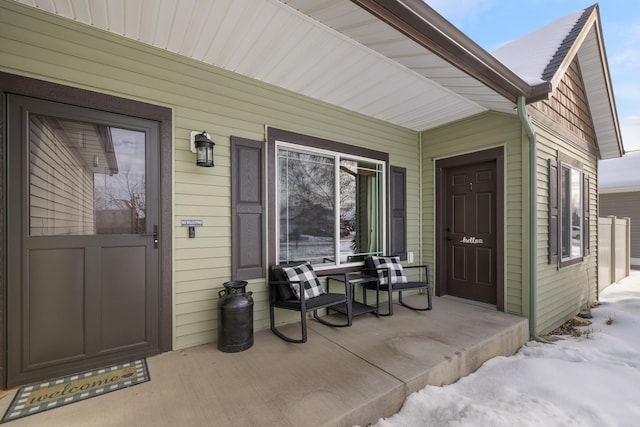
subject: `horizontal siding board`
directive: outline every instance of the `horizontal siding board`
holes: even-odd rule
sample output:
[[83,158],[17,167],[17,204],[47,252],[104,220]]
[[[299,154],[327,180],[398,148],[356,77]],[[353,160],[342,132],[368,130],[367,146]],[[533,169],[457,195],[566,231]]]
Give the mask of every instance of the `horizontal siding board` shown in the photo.
[[[229,257],[230,255],[226,247],[212,247],[205,252],[200,249],[196,248],[185,248],[178,252],[174,258],[175,262],[182,260],[199,260],[208,259],[211,257]],[[181,228],[186,237],[187,231]]]
[[200,332],[188,335],[176,335],[176,338],[174,346],[178,349],[186,348],[194,346],[206,344],[215,341],[217,338],[216,331],[210,330],[200,331]]
[[[225,238],[203,237],[197,237],[193,239],[183,238],[177,238],[174,246],[176,250],[180,250],[184,248],[198,248],[200,249],[220,247],[229,247],[231,242],[230,237]],[[196,236],[206,230],[206,227],[198,227],[198,230]]]
[[224,256],[214,257],[209,256],[203,259],[191,259],[177,260],[174,262],[176,271],[187,270],[195,270],[200,269],[204,266],[211,267],[217,267],[228,266],[230,261],[228,254],[224,254]]
[[181,303],[175,305],[175,310],[177,317],[176,322],[180,322],[183,315],[188,314],[209,312],[216,309],[217,305],[216,300],[201,300],[195,301]]
[[176,323],[178,327],[195,323],[208,321],[217,320],[218,316],[217,314],[217,310],[209,309],[211,310],[201,310],[196,312],[183,314],[181,315]]

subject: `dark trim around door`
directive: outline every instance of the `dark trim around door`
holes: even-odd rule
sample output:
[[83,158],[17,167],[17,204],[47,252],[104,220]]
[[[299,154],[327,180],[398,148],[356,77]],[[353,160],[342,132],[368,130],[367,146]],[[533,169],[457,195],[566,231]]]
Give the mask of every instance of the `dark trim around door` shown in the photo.
[[446,184],[444,179],[445,171],[449,168],[463,166],[490,161],[496,161],[496,232],[497,252],[496,267],[497,271],[496,282],[497,299],[496,308],[500,311],[504,311],[505,295],[505,264],[504,260],[505,248],[505,234],[504,230],[505,220],[505,189],[504,146],[494,148],[462,155],[436,160],[435,167],[436,212],[435,235],[436,293],[439,296],[447,294],[446,279],[447,266],[446,261],[446,238],[443,228],[443,222],[446,215]]
[[172,274],[171,266],[172,240],[172,185],[171,181],[172,149],[172,112],[170,108],[145,103],[137,101],[12,74],[0,72],[0,200],[0,274],[0,309],[3,313],[0,317],[0,350],[1,354],[0,373],[0,388],[6,387],[6,365],[7,361],[6,334],[6,252],[7,239],[6,230],[7,222],[6,199],[7,190],[6,163],[7,142],[6,137],[6,94],[11,93],[88,108],[152,120],[160,122],[160,214],[161,239],[160,249],[160,267],[159,344],[159,351],[169,351],[172,347]]

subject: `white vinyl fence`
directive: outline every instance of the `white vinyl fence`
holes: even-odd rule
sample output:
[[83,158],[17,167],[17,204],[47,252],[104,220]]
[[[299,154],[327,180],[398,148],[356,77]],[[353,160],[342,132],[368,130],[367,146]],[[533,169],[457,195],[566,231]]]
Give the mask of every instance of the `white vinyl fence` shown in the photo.
[[607,217],[600,217],[598,223],[598,280],[599,284],[598,288],[600,293],[610,285],[626,277],[630,274],[630,218],[617,218],[613,216]]

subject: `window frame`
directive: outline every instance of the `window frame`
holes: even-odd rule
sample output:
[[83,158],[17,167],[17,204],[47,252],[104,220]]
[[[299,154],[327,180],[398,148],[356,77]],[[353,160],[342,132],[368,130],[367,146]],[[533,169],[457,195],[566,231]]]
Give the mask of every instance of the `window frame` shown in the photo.
[[[381,250],[387,252],[390,232],[388,209],[389,199],[389,157],[388,153],[352,145],[275,128],[267,127],[268,199],[268,205],[267,209],[268,215],[268,265],[278,265],[279,228],[278,200],[277,188],[278,170],[277,156],[279,144],[287,144],[291,146],[296,146],[303,152],[322,152],[337,153],[347,158],[374,161],[382,164],[383,182],[382,201],[382,236],[383,241]],[[337,263],[324,266],[319,264],[313,268],[327,272],[338,272],[361,265],[363,262],[353,262],[351,263]]]
[[[384,162],[374,159],[322,149],[312,148],[295,144],[285,141],[276,140],[275,148],[276,152],[276,158],[279,158],[280,149],[292,152],[319,156],[333,159],[334,178],[334,199],[336,208],[333,216],[334,222],[333,232],[334,242],[333,248],[335,261],[333,263],[312,264],[314,269],[321,270],[329,268],[338,268],[353,265],[359,265],[363,261],[355,262],[341,261],[342,254],[339,247],[339,240],[340,228],[339,217],[340,213],[339,192],[340,179],[339,172],[342,160],[367,162],[380,166],[382,185],[383,189],[386,182],[386,165]],[[386,197],[386,191],[381,191],[380,196],[381,200],[380,213],[382,218],[381,223],[382,230],[380,230],[381,244],[381,255],[384,255],[386,244],[385,233],[386,235],[386,210],[387,206]],[[276,194],[276,206],[280,206],[280,169],[279,166],[276,170],[275,190]],[[279,241],[281,221],[277,221],[275,238]],[[276,245],[276,259],[280,262],[280,254],[281,246],[278,242]]]
[[[558,210],[557,239],[558,267],[562,268],[584,262],[585,257],[588,253],[588,248],[589,240],[587,235],[589,222],[588,213],[588,205],[589,201],[587,197],[588,192],[585,186],[588,182],[583,163],[563,153],[558,153],[557,170],[557,177],[556,181],[557,185]],[[568,169],[579,173],[579,181],[580,185],[579,192],[580,204],[579,208],[580,212],[580,255],[578,256],[564,256],[563,227],[564,207],[562,202],[564,192],[565,194],[563,183],[564,169]]]

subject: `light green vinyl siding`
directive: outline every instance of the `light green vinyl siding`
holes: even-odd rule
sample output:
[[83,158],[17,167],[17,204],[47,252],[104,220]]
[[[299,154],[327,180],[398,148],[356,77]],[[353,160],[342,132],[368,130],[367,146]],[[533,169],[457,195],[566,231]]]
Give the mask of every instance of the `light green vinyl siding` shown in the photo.
[[525,160],[522,153],[523,138],[520,123],[517,117],[498,113],[484,113],[474,117],[424,132],[422,136],[423,154],[423,236],[426,261],[435,266],[435,184],[434,169],[436,160],[469,153],[503,145],[505,156],[505,206],[499,208],[505,211],[505,311],[524,316],[528,309],[528,299],[523,288],[523,222],[526,217],[523,202],[523,177]]
[[[537,138],[538,157],[537,164],[537,269],[537,331],[542,334],[548,332],[565,321],[587,305],[594,302],[596,297],[597,187],[596,160],[594,156],[571,144],[539,123],[533,123]],[[519,118],[495,113],[485,113],[478,116],[423,133],[423,197],[424,201],[423,236],[426,261],[435,264],[434,248],[435,226],[435,189],[434,170],[435,160],[476,151],[500,145],[505,146],[505,191],[505,285],[506,289],[505,310],[513,314],[528,315],[529,306],[528,269],[528,139],[523,135]],[[584,164],[584,171],[590,179],[590,231],[591,252],[582,263],[560,269],[555,265],[548,264],[548,173],[547,158],[557,159],[558,149]]]
[[[98,30],[11,2],[0,1],[0,70],[7,72],[169,107],[173,109],[173,207],[174,211],[173,268],[174,349],[215,341],[217,337],[217,310],[218,292],[231,275],[230,162],[230,135],[264,141],[266,125],[390,153],[390,164],[407,168],[408,212],[408,250],[419,253],[419,139],[417,133],[356,114],[253,80]],[[195,155],[189,151],[189,133],[193,130],[209,132],[215,143],[215,168],[195,167]],[[269,320],[265,280],[253,280],[248,287],[253,292],[255,330],[268,328]],[[197,229],[195,239],[189,239],[185,228],[180,227],[180,219],[203,219],[205,225]],[[295,314],[279,311],[279,319],[296,320]]]
[[[597,183],[596,174],[597,162],[594,156],[573,145],[540,123],[533,122],[537,137],[538,156],[537,163],[537,250],[538,254],[537,265],[537,331],[542,334],[547,333],[595,301],[597,296],[597,212]],[[558,160],[558,150],[583,164],[583,172],[589,177],[590,197],[590,254],[585,257],[583,262],[559,269],[557,265],[548,264],[548,159]]]

